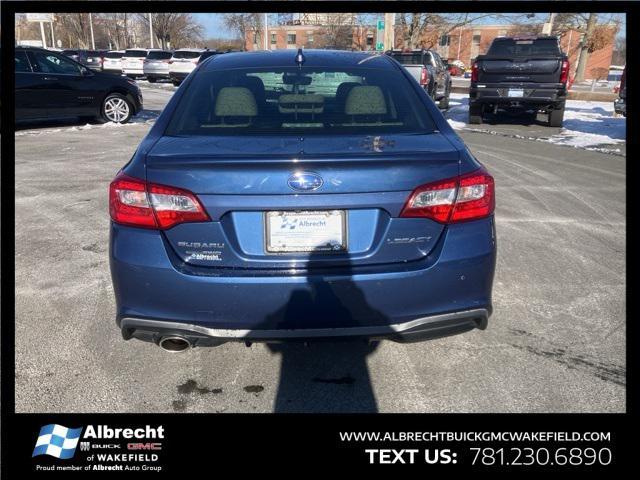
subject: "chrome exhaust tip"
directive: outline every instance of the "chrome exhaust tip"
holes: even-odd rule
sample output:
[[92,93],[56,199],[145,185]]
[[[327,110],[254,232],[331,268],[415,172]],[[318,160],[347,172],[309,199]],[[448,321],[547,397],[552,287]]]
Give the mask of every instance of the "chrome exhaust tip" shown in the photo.
[[177,353],[182,352],[192,347],[191,343],[185,338],[177,336],[166,336],[161,338],[158,344],[160,348],[167,352],[173,353]]

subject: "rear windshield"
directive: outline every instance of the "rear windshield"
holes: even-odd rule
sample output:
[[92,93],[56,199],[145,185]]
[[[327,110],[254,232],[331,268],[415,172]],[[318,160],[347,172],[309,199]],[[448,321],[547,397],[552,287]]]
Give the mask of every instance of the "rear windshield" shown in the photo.
[[539,55],[560,55],[561,53],[557,39],[533,39],[525,40],[503,39],[495,39],[489,49],[487,55],[510,56]]
[[101,53],[97,51],[87,51],[87,56],[93,57],[100,56],[101,56]]
[[127,57],[146,57],[148,53],[144,50],[126,50],[124,56]]
[[425,52],[423,57],[420,53],[395,53],[391,55],[395,60],[404,65],[417,64],[421,64],[423,65],[431,63],[431,56],[429,52]]
[[218,135],[356,134],[431,133],[437,128],[411,84],[399,71],[364,68],[334,69],[314,67],[300,68],[294,66],[265,69],[238,69],[197,73],[174,112],[166,132],[169,136]]
[[173,58],[182,59],[191,59],[199,57],[201,54],[201,52],[182,51],[178,51],[173,53]]
[[171,52],[161,51],[152,51],[151,53],[150,51],[146,58],[149,59],[154,59],[158,60],[169,59],[173,56]]
[[124,56],[123,52],[108,52],[103,56],[106,58],[115,59],[122,58],[123,54]]

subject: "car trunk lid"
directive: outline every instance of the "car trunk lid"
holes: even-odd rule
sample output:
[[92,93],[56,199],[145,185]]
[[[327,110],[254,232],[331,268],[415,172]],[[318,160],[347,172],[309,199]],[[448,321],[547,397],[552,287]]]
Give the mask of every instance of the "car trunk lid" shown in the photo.
[[[212,222],[180,224],[164,232],[165,237],[178,258],[187,264],[205,267],[231,268],[235,271],[301,268],[320,265],[328,267],[403,263],[425,259],[433,249],[444,228],[442,224],[424,218],[397,218],[412,190],[419,185],[459,175],[459,153],[441,132],[440,133],[373,136],[254,137],[238,142],[238,137],[162,137],[147,155],[147,182],[187,189],[196,194],[211,218]],[[343,221],[344,232],[340,236],[346,248],[332,253],[302,251],[268,252],[274,238],[267,225],[280,228],[283,223],[271,224],[267,212],[339,212],[335,229]],[[307,172],[322,178],[322,186],[313,191],[295,191],[290,185],[290,179],[297,172]],[[299,221],[312,222],[319,219],[310,217]]]

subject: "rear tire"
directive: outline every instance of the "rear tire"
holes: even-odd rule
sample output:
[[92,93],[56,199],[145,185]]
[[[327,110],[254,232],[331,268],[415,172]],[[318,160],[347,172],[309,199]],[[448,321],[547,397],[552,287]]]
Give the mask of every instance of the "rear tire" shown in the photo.
[[156,83],[157,79],[154,77],[149,77],[147,78],[149,82],[150,83]]
[[450,92],[450,87],[446,89],[445,94],[440,100],[438,105],[440,109],[441,109],[445,110],[449,108]]
[[181,82],[176,80],[172,80],[172,84],[177,87],[181,84]]
[[556,110],[551,110],[548,115],[548,125],[551,127],[562,127],[565,108],[565,104],[562,104],[561,108]]
[[470,105],[469,108],[469,116],[468,123],[471,124],[481,124],[482,122],[482,106],[480,105]]

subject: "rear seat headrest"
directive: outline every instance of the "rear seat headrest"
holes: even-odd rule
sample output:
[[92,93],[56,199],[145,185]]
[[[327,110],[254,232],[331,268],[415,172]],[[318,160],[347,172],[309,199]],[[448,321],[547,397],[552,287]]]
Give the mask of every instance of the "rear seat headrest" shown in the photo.
[[350,115],[383,115],[387,113],[386,105],[383,93],[380,87],[376,86],[354,86],[349,92],[345,105],[345,114]]
[[250,117],[257,116],[258,112],[255,98],[253,94],[248,88],[240,87],[224,87],[219,92],[216,99],[215,112],[215,116],[246,116]]

